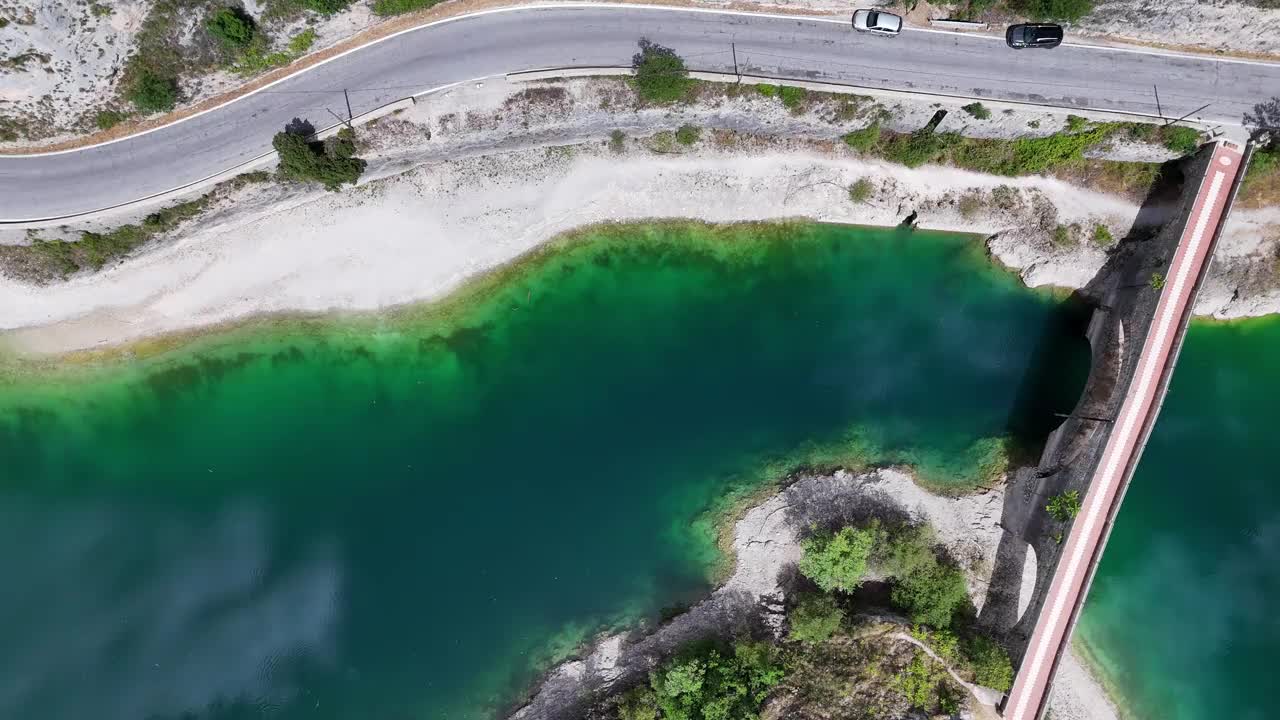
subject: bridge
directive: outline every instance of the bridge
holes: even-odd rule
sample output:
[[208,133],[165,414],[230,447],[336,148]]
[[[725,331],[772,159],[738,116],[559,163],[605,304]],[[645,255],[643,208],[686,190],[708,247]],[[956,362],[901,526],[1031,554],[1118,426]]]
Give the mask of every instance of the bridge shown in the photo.
[[[1026,644],[1012,689],[1001,707],[1007,720],[1037,720],[1045,711],[1054,674],[1065,652],[1118,510],[1164,400],[1200,287],[1247,165],[1249,151],[1234,142],[1221,140],[1203,147],[1183,168],[1184,182],[1175,217],[1156,237],[1124,243],[1085,292],[1097,306],[1087,331],[1093,352],[1091,374],[1076,410],[1049,438],[1037,470],[1013,488],[1022,491],[1023,510],[1007,529],[1036,548],[1037,583],[1028,608],[1012,632],[1014,646]],[[1049,496],[1076,489],[1084,498],[1064,542],[1042,509]]]

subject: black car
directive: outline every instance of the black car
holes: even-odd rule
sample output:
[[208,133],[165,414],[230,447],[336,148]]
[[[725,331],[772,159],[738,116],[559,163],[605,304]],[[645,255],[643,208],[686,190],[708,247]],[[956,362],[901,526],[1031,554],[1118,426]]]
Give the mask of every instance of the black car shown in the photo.
[[1006,31],[1006,42],[1012,48],[1053,48],[1061,44],[1064,35],[1062,27],[1055,24],[1021,24],[1010,26]]

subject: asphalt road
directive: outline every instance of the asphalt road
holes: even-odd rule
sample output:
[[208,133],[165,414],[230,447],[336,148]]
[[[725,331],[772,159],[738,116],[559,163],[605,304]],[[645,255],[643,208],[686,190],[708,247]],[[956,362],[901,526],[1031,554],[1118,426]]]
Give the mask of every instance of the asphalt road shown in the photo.
[[1090,47],[1064,46],[1054,50],[1009,50],[999,38],[909,29],[895,39],[857,34],[843,21],[635,7],[563,7],[480,14],[430,26],[394,37],[339,58],[211,112],[130,139],[76,151],[30,157],[0,156],[0,222],[61,218],[130,202],[201,180],[268,152],[272,135],[297,116],[321,127],[333,124],[331,112],[346,114],[345,88],[355,114],[452,82],[533,69],[629,65],[641,36],[675,49],[693,70],[732,71],[734,46],[741,73],[826,81],[870,87],[1031,102],[1058,106],[1156,113],[1155,86],[1165,116],[1179,116],[1209,103],[1198,115],[1207,121],[1235,124],[1257,103],[1280,92],[1280,65]]

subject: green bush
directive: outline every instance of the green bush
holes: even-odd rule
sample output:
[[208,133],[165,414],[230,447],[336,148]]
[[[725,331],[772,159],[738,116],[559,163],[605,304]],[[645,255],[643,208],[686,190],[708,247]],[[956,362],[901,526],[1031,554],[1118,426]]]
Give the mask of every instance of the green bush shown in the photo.
[[322,183],[328,190],[336,190],[346,183],[355,184],[365,168],[365,161],[355,157],[354,131],[344,128],[333,137],[323,142],[312,142],[301,134],[289,132],[278,132],[273,139],[273,145],[279,156],[278,172],[282,176],[291,180]]
[[328,15],[343,11],[349,4],[351,0],[304,0],[303,4],[306,8],[318,13]]
[[869,556],[882,535],[878,525],[865,528],[846,527],[835,533],[818,533],[802,541],[803,554],[799,566],[799,571],[826,592],[836,590],[850,592],[859,586],[866,571]]
[[625,148],[626,135],[623,131],[616,129],[610,133],[610,138],[608,144],[610,151],[617,153],[621,153]]
[[867,152],[878,144],[881,136],[881,129],[879,123],[874,123],[864,128],[845,134],[842,139],[848,147],[859,152]]
[[1088,120],[1083,117],[1069,114],[1066,120],[1066,130],[1069,132],[1078,132],[1084,129],[1088,125]]
[[798,113],[802,111],[807,97],[807,91],[803,88],[791,86],[781,86],[779,89],[779,96],[783,105],[794,113]]
[[676,132],[675,138],[677,142],[683,145],[692,145],[696,143],[700,136],[700,130],[697,126],[685,124],[678,128]]
[[958,568],[940,563],[931,553],[931,562],[908,574],[896,576],[890,594],[894,605],[906,611],[912,622],[940,628],[949,627],[956,612],[967,604],[968,596],[963,574]]
[[833,597],[827,594],[804,596],[789,615],[790,627],[790,639],[812,644],[825,642],[838,630],[844,617],[843,612]]
[[888,160],[914,168],[936,160],[947,150],[964,142],[963,138],[955,133],[936,133],[926,128],[907,135],[895,135],[885,148],[885,156]]
[[741,642],[734,646],[732,656],[724,657],[717,649],[687,652],[666,663],[650,674],[649,685],[628,692],[619,706],[619,716],[625,720],[745,720],[757,717],[760,709],[770,690],[784,678],[785,670],[768,644]]
[[1058,521],[1065,522],[1075,518],[1081,509],[1081,502],[1079,490],[1071,490],[1051,497],[1045,508],[1050,515]]
[[227,6],[220,9],[210,15],[206,20],[206,28],[210,35],[218,39],[228,50],[241,50],[248,47],[253,40],[256,31],[254,20],[240,8]]
[[441,0],[376,0],[373,4],[373,9],[376,14],[383,16],[397,15],[412,12],[418,10],[432,7]]
[[666,103],[674,102],[686,98],[694,83],[688,78],[688,72],[684,62],[673,50],[642,39],[640,43],[640,52],[633,55],[633,65],[635,86],[641,98],[647,102]]
[[115,110],[102,110],[97,113],[95,117],[95,123],[99,129],[106,130],[111,128],[128,118],[129,114]]
[[776,97],[779,93],[779,86],[770,84],[757,84],[755,87],[757,92],[764,97]]
[[131,81],[125,96],[138,110],[146,113],[167,112],[173,109],[176,104],[178,95],[177,79],[172,76],[165,76],[150,70],[143,70]]
[[979,102],[974,102],[961,107],[964,111],[973,117],[980,120],[986,120],[992,117],[991,111]]
[[288,44],[289,52],[295,56],[299,56],[304,54],[311,49],[317,36],[314,29],[308,28],[291,38]]
[[1092,237],[1094,243],[1099,246],[1106,246],[1111,244],[1114,239],[1109,229],[1104,225],[1099,224],[1095,226]]
[[861,203],[867,201],[874,190],[874,184],[869,178],[861,178],[850,185],[848,190],[850,200],[855,203]]
[[1011,688],[1014,675],[1011,660],[1005,649],[986,636],[976,635],[967,640],[964,646],[964,654],[974,669],[976,683],[1003,692]]
[[1201,133],[1193,128],[1182,126],[1170,126],[1163,129],[1163,143],[1166,148],[1181,155],[1187,155],[1193,153],[1199,148]]

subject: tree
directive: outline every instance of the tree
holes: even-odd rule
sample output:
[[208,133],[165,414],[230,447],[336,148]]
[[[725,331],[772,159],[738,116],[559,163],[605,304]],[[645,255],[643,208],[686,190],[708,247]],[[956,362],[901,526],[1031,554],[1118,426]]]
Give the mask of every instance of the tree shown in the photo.
[[309,141],[307,135],[299,132],[284,131],[276,134],[272,143],[279,156],[278,172],[282,176],[289,179],[307,182],[319,182],[330,190],[336,190],[346,183],[355,184],[366,166],[365,161],[355,156],[354,132],[349,128],[343,128],[334,137],[322,142]]
[[667,103],[677,101],[685,97],[693,86],[683,60],[671,49],[653,43],[646,39],[642,39],[639,44],[641,51],[633,56],[633,68],[635,76],[635,84],[641,98],[647,101],[659,103]]
[[1008,653],[999,645],[986,636],[976,635],[967,641],[964,652],[974,669],[976,683],[1003,692],[1011,689],[1013,677],[1012,663]]
[[782,680],[786,670],[775,658],[775,651],[766,643],[741,642],[735,645],[731,656],[724,656],[717,650],[687,651],[651,673],[648,687],[638,688],[627,695],[619,707],[619,716],[626,720],[723,720],[755,718],[772,687]]
[[176,104],[178,91],[176,78],[170,75],[162,75],[149,69],[140,71],[130,84],[125,96],[139,110],[146,113],[165,112],[172,110]]
[[805,539],[802,544],[803,555],[799,564],[799,571],[825,591],[839,590],[849,593],[859,586],[866,571],[869,557],[881,534],[877,525],[864,528],[845,527],[835,534],[821,533]]
[[256,29],[253,18],[239,8],[227,6],[217,10],[206,19],[206,30],[214,37],[221,41],[224,47],[232,51],[245,49],[253,41]]
[[789,617],[791,629],[789,637],[793,640],[814,644],[825,642],[838,630],[844,617],[843,611],[838,605],[833,597],[827,594],[804,596],[791,612]]

